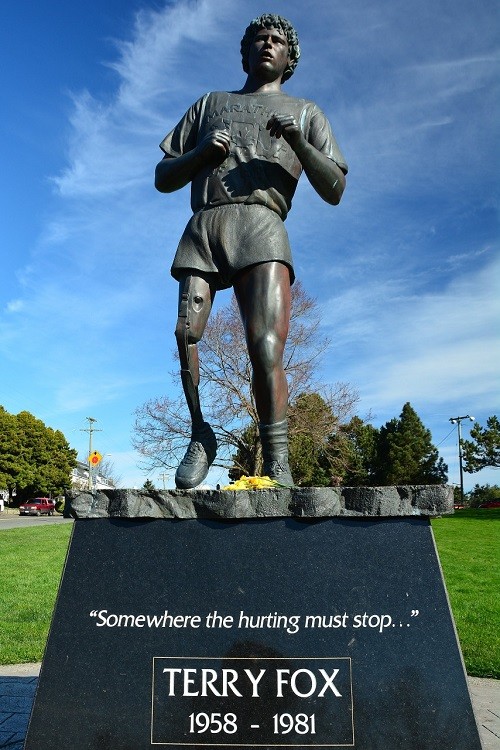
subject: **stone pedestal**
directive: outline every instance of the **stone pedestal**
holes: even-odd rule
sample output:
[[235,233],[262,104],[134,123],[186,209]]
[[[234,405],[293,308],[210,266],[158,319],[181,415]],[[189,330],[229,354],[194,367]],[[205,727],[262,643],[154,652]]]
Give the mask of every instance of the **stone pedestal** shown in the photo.
[[217,518],[222,519],[268,517],[289,517],[310,518],[344,516],[359,517],[381,516],[397,517],[433,516],[453,513],[453,488],[448,486],[430,485],[407,486],[270,489],[251,491],[168,490],[151,492],[127,489],[119,490],[79,491],[67,493],[65,515],[76,518],[139,518],[160,519]]
[[451,510],[451,491],[446,488],[379,488],[239,493],[160,492],[153,496],[130,491],[73,496],[70,508],[76,520],[43,665],[25,750],[45,750],[68,747],[80,750],[141,750],[155,746],[169,748],[356,748],[360,750],[481,750],[456,636],[430,528],[429,516]]

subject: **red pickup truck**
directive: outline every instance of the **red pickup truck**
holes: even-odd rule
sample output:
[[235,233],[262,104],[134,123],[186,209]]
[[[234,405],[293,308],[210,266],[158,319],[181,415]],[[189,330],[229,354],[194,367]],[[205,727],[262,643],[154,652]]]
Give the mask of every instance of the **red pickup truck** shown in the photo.
[[55,501],[48,498],[35,498],[23,504],[19,507],[19,515],[34,515],[39,516],[45,514],[51,517],[54,513],[55,505]]

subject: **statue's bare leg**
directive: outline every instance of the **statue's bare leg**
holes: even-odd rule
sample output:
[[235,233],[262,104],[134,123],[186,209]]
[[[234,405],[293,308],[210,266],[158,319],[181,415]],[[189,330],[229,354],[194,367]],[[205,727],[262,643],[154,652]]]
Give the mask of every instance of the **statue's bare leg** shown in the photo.
[[248,349],[253,371],[253,389],[260,422],[259,428],[264,458],[264,473],[286,485],[293,484],[288,462],[287,412],[288,400],[288,387],[283,365],[283,355],[290,321],[290,277],[288,267],[282,263],[273,261],[252,266],[239,273],[234,283],[234,287],[244,325]]
[[211,309],[215,290],[205,278],[195,275],[186,275],[179,283],[179,310],[175,334],[177,342],[181,369],[181,378],[186,401],[190,412],[192,425],[191,440],[185,455],[177,470],[175,479],[177,488],[187,489],[199,485],[205,478],[216,454],[217,444],[212,428],[204,421],[199,398],[199,365],[197,344],[202,338]]

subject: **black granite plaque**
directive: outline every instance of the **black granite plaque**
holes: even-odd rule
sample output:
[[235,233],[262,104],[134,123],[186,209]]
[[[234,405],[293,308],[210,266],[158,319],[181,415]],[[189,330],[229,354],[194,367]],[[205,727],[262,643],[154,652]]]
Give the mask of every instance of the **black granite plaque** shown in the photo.
[[250,746],[278,747],[288,743],[314,747],[354,747],[351,659],[270,657],[247,656],[212,659],[201,657],[160,657],[154,659],[151,743],[172,747],[183,746],[189,738],[198,745],[203,736],[202,746]]
[[290,518],[231,520],[76,520],[43,665],[25,750],[142,750],[146,748],[352,748],[366,750],[481,750],[457,640],[427,518],[369,519],[336,518],[301,521]]

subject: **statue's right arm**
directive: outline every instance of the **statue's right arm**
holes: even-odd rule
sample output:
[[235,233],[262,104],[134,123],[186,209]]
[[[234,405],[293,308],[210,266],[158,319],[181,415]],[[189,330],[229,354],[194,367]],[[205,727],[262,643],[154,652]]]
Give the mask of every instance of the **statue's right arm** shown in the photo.
[[228,131],[216,130],[207,134],[194,149],[177,157],[166,156],[157,164],[155,172],[155,186],[158,191],[165,193],[173,192],[183,187],[192,180],[198,171],[209,164],[218,165],[228,156],[230,147],[230,139]]

